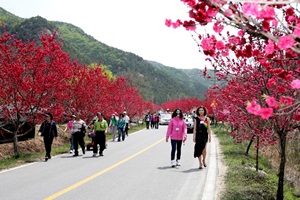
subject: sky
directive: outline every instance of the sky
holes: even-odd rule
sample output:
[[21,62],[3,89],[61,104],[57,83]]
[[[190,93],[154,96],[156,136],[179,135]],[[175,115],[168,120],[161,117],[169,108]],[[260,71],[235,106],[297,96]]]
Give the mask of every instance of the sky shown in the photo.
[[40,16],[50,21],[59,21],[72,24],[82,29],[86,34],[90,35],[100,42],[124,51],[133,53],[147,60],[155,61],[167,66],[172,67],[186,69],[190,69],[194,68],[201,69],[205,67],[204,56],[200,53],[197,45],[192,36],[197,37],[195,33],[187,31],[183,28],[175,29],[165,26],[165,19],[171,19],[174,21],[178,19],[184,20],[188,19],[188,8],[179,0],[84,0],[86,1],[78,0],[0,0],[0,7],[13,14],[19,17],[26,18]]
[[78,0],[0,0],[0,7],[13,14],[19,17],[26,18],[40,16],[50,21],[57,21],[69,23],[81,28],[86,34],[90,35],[99,41],[107,45],[129,52],[133,53],[147,60],[155,61],[170,67],[189,69],[195,68],[204,69],[204,56],[200,53],[197,45],[192,36],[197,37],[195,33],[187,31],[183,28],[175,29],[165,26],[165,19],[171,19],[174,21],[178,19],[188,19],[188,8],[179,0],[84,0],[86,1]]

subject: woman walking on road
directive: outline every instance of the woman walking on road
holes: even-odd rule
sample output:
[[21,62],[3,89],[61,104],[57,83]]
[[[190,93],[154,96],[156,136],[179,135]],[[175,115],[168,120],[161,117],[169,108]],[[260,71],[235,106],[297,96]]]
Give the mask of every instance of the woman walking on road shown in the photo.
[[211,135],[210,120],[207,116],[207,109],[203,106],[201,106],[197,108],[196,112],[197,116],[194,120],[194,122],[193,141],[195,142],[194,151],[194,157],[199,159],[199,169],[203,169],[202,164],[205,168],[207,166],[206,163],[206,147],[207,141],[211,142]]
[[124,118],[123,118],[125,121],[125,128],[124,133],[125,131],[126,136],[128,136],[128,132],[129,128],[130,118],[127,113],[126,111],[123,112]]
[[70,120],[67,124],[66,128],[65,128],[64,132],[68,131],[68,136],[70,144],[70,153],[73,153],[74,147],[73,143],[72,128],[73,123],[75,119],[75,115],[71,115]]
[[74,150],[75,151],[73,156],[78,156],[78,143],[82,149],[82,153],[85,154],[85,144],[84,139],[86,128],[86,123],[81,119],[79,114],[78,113],[75,117],[75,119],[72,126],[72,134],[73,138]]
[[109,128],[111,129],[112,137],[112,141],[115,141],[117,128],[117,122],[116,113],[113,113],[110,119]]
[[[181,110],[179,109],[177,109],[173,112],[172,117],[172,118],[169,123],[167,132],[166,137],[166,142],[168,142],[168,139],[171,138],[171,166],[174,167],[177,165],[177,166],[181,166],[180,157],[181,159],[181,150],[182,142],[185,142],[187,137],[187,127],[185,122],[183,118],[183,114]],[[176,161],[175,160],[175,154],[177,150]]]
[[125,131],[124,133],[126,124],[123,113],[122,112],[119,116],[119,118],[117,122],[118,132],[118,142],[120,142],[121,140],[121,135],[122,137],[122,141],[124,141],[125,139]]
[[45,159],[46,162],[49,159],[51,159],[51,148],[54,137],[56,141],[56,139],[58,135],[56,124],[53,120],[53,117],[51,113],[48,113],[44,114],[45,119],[43,123],[41,125],[38,132],[39,136],[43,136],[44,144],[46,152]]

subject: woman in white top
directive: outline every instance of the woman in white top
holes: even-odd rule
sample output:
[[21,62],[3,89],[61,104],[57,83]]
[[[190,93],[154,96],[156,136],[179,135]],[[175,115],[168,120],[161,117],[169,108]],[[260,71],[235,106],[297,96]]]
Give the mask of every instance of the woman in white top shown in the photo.
[[80,115],[77,114],[75,117],[75,119],[72,126],[72,134],[73,138],[74,150],[75,151],[73,156],[78,156],[78,143],[82,149],[82,153],[85,154],[85,146],[84,139],[86,128],[86,124],[81,118],[80,120]]

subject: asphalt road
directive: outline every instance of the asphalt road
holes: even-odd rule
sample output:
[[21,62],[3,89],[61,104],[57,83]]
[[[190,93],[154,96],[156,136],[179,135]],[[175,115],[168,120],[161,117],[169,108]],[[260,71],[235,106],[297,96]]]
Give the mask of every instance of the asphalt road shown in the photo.
[[174,168],[170,168],[170,143],[165,143],[165,134],[168,126],[160,126],[159,129],[142,130],[128,136],[124,142],[116,142],[108,141],[108,147],[104,152],[104,157],[92,157],[92,151],[87,151],[85,155],[80,154],[80,157],[74,157],[70,154],[65,154],[54,157],[47,162],[41,161],[33,163],[12,169],[0,172],[0,199],[9,200],[25,199],[32,200],[51,199],[80,200],[88,199],[117,200],[121,199],[126,200],[197,200],[213,200],[215,197],[216,179],[218,169],[216,155],[216,149],[214,137],[208,147],[208,152],[207,167],[199,171],[198,160],[193,157],[193,152],[194,144],[192,141],[192,134],[188,134],[188,138],[186,143],[182,148],[182,166]]

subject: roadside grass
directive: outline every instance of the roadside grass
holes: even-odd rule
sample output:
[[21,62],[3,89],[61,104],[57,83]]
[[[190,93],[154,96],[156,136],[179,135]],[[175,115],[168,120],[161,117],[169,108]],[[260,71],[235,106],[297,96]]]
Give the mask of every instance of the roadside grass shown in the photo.
[[[25,164],[35,162],[41,160],[43,160],[45,155],[45,151],[44,150],[42,151],[38,151],[27,153],[21,153],[17,155],[15,155],[11,157],[0,160],[0,171],[11,168],[19,166]],[[53,156],[61,154],[68,153],[69,151],[70,146],[69,142],[70,141],[65,138],[62,140],[65,141],[62,145],[54,147],[52,147],[51,155]],[[145,124],[143,124],[135,126],[131,126],[128,132],[128,134],[130,134],[143,129],[145,128]],[[90,138],[86,136],[85,139],[85,144],[91,142],[91,138]],[[107,140],[111,140],[112,138],[112,134],[108,133],[106,138]],[[58,136],[61,137],[66,137],[64,136]]]
[[[241,143],[236,143],[230,133],[220,125],[219,127],[213,127],[213,131],[219,139],[219,142],[224,155],[224,163],[227,167],[227,171],[225,177],[225,191],[221,195],[221,200],[265,200],[265,199],[269,200],[276,199],[277,185],[278,178],[277,176],[278,172],[271,168],[269,159],[260,152],[259,153],[259,162],[258,166],[259,168],[258,173],[255,168],[256,164],[256,158],[255,156],[256,150],[252,144],[248,155],[245,154],[249,141],[244,141]],[[300,199],[296,195],[293,185],[285,181],[284,192],[284,200],[291,200]]]
[[[7,169],[8,169],[19,166],[25,164],[35,162],[44,159],[45,155],[45,151],[33,151],[35,152],[26,153],[22,153],[15,155],[11,156],[11,157],[0,160],[0,171]],[[65,153],[69,151],[69,144],[67,141],[67,143],[60,146],[54,147],[52,147],[51,155],[54,156],[56,155]]]

